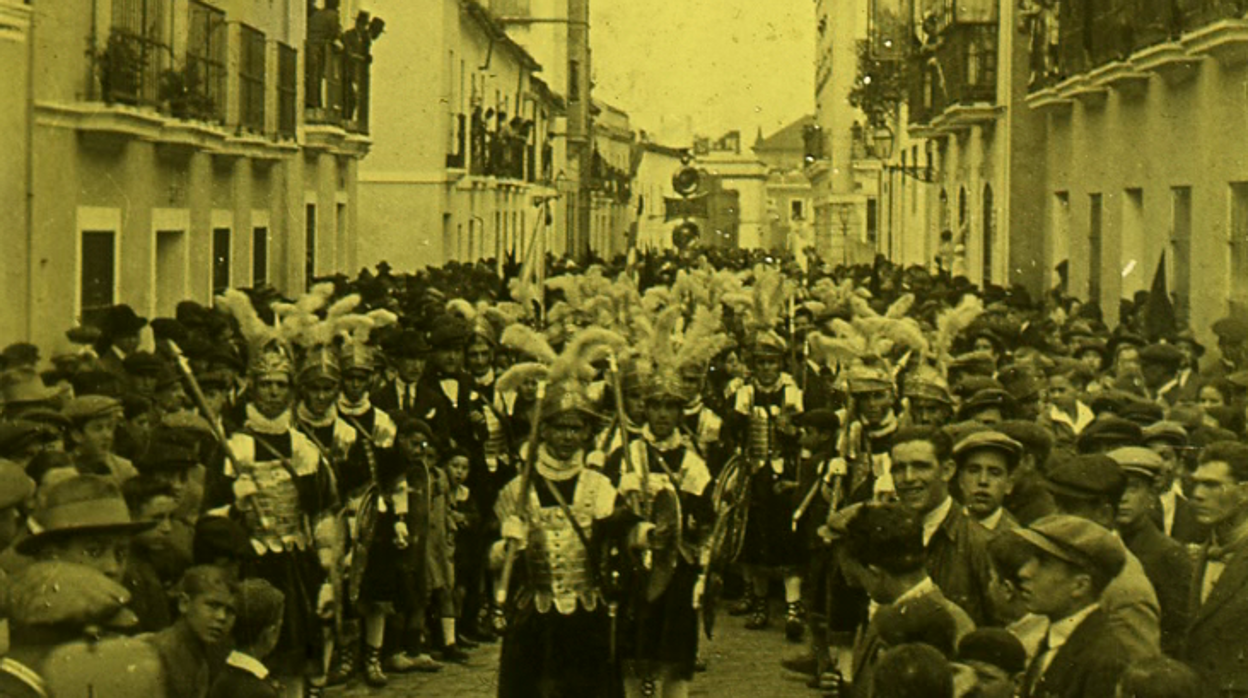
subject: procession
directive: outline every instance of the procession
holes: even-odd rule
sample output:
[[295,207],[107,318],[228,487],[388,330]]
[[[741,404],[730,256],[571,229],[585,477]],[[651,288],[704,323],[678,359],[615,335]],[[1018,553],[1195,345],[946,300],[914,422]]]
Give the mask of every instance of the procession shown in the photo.
[[363,698],[373,696],[540,698],[1248,698],[1248,156],[1248,8],[1243,0],[628,0],[0,0],[0,240],[0,698]]

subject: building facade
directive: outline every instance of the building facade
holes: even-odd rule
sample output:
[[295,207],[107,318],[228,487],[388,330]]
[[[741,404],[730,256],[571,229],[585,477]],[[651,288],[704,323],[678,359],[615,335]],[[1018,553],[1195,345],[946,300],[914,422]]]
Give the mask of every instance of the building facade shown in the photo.
[[1035,292],[1043,287],[1045,271],[1037,230],[1043,219],[1043,201],[1035,194],[1043,176],[1044,140],[1042,119],[1025,105],[1027,71],[1026,42],[1018,40],[1016,3],[995,0],[957,0],[941,3],[916,4],[911,24],[917,36],[909,60],[908,134],[927,141],[923,148],[923,167],[931,169],[936,190],[934,200],[929,202],[928,250],[939,246],[939,235],[947,232],[960,253],[954,269],[977,283],[1022,284]]
[[625,253],[637,218],[632,192],[634,176],[634,149],[636,136],[631,128],[628,114],[620,108],[595,100],[591,130],[593,137],[593,158],[590,176],[591,208],[590,249],[598,257],[608,260],[619,254]]
[[632,204],[637,213],[637,245],[643,249],[666,249],[673,246],[672,233],[677,221],[666,221],[665,198],[677,196],[672,186],[672,177],[682,166],[682,156],[689,152],[689,147],[679,148],[652,142],[643,131],[638,138]]
[[765,138],[760,131],[752,149],[753,153],[767,168],[765,187],[767,224],[761,246],[770,250],[800,251],[814,246],[813,224],[812,189],[805,171],[805,138],[814,125],[814,116],[805,116]]
[[357,164],[369,150],[369,55],[362,33],[343,36],[344,17],[321,16],[324,38],[308,44],[309,13],[306,2],[283,0],[260,4],[242,0],[97,0],[23,5],[6,0],[0,10],[6,20],[0,41],[6,60],[4,118],[26,140],[3,165],[9,252],[1,263],[9,310],[0,315],[1,332],[54,348],[65,345],[64,329],[110,305],[125,302],[146,315],[171,315],[180,300],[207,302],[222,288],[269,284],[288,294],[300,293],[312,278],[354,269]]
[[1021,21],[1027,46],[1026,104],[1042,119],[1048,149],[1042,160],[1043,178],[1035,193],[1044,209],[1035,229],[1043,231],[1040,255],[1049,270],[1066,261],[1070,293],[1099,302],[1109,323],[1116,321],[1119,301],[1147,288],[1164,253],[1169,287],[1180,317],[1201,332],[1227,311],[1248,312],[1248,160],[1239,144],[1248,132],[1248,93],[1242,88],[1248,76],[1248,23],[1239,4],[1201,0],[1171,4],[1145,4],[1125,12],[1121,2],[1090,0],[1085,14],[1044,3],[1031,3]]
[[523,258],[535,239],[543,252],[557,240],[556,123],[563,101],[537,74],[542,68],[530,53],[510,37],[493,13],[477,0],[439,0],[426,3],[404,3],[393,7],[397,25],[377,47],[373,82],[384,86],[373,97],[375,148],[360,175],[361,223],[360,258],[367,264],[384,260],[399,270],[413,270],[454,260]]

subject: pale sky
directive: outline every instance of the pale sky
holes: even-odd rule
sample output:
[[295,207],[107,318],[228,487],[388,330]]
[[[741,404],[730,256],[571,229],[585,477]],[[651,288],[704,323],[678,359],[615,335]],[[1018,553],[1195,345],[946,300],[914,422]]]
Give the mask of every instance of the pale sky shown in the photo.
[[766,135],[814,110],[815,17],[812,0],[591,0],[591,44],[596,97],[628,111],[633,129],[658,134],[659,141],[681,146],[689,142],[687,119],[691,120],[693,133],[715,137],[735,128],[742,132],[743,145],[752,145],[758,126]]

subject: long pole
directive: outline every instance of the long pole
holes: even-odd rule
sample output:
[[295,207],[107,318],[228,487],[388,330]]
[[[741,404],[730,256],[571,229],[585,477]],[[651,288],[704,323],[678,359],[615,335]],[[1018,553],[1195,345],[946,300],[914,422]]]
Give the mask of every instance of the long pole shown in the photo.
[[[531,420],[530,437],[528,442],[529,448],[520,480],[520,488],[517,513],[522,521],[527,520],[531,479],[538,453],[538,435],[541,419],[542,406],[545,390],[544,384],[539,383]],[[495,589],[495,601],[499,608],[504,607],[506,603],[515,560],[519,547],[518,541],[507,540],[504,561],[498,584]]]

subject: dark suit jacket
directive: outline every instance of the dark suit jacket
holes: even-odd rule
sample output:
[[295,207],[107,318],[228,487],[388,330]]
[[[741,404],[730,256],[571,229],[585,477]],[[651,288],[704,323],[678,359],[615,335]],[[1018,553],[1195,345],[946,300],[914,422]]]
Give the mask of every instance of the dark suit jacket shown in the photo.
[[989,624],[993,619],[988,603],[989,583],[992,577],[992,565],[987,550],[987,544],[991,534],[987,530],[971,521],[955,502],[948,515],[928,543],[926,567],[932,579],[948,599],[962,607],[977,625]]
[[1138,557],[1156,593],[1160,609],[1161,650],[1172,655],[1179,651],[1183,635],[1189,623],[1189,609],[1192,574],[1192,560],[1185,546],[1164,535],[1151,520],[1146,519],[1136,531],[1123,531],[1123,539],[1128,548]]
[[1059,649],[1030,693],[1025,693],[1023,698],[1109,698],[1115,695],[1117,682],[1128,663],[1126,649],[1110,627],[1105,613],[1099,609],[1090,614],[1075,630]]
[[1241,542],[1205,601],[1200,603],[1200,593],[1206,568],[1208,545],[1202,547],[1196,561],[1191,587],[1193,615],[1184,643],[1183,654],[1187,661],[1224,695],[1248,695],[1248,543]]
[[1174,520],[1170,534],[1171,538],[1180,543],[1202,543],[1208,539],[1210,531],[1208,526],[1199,522],[1196,517],[1194,508],[1190,501],[1183,497],[1177,497],[1176,502]]

